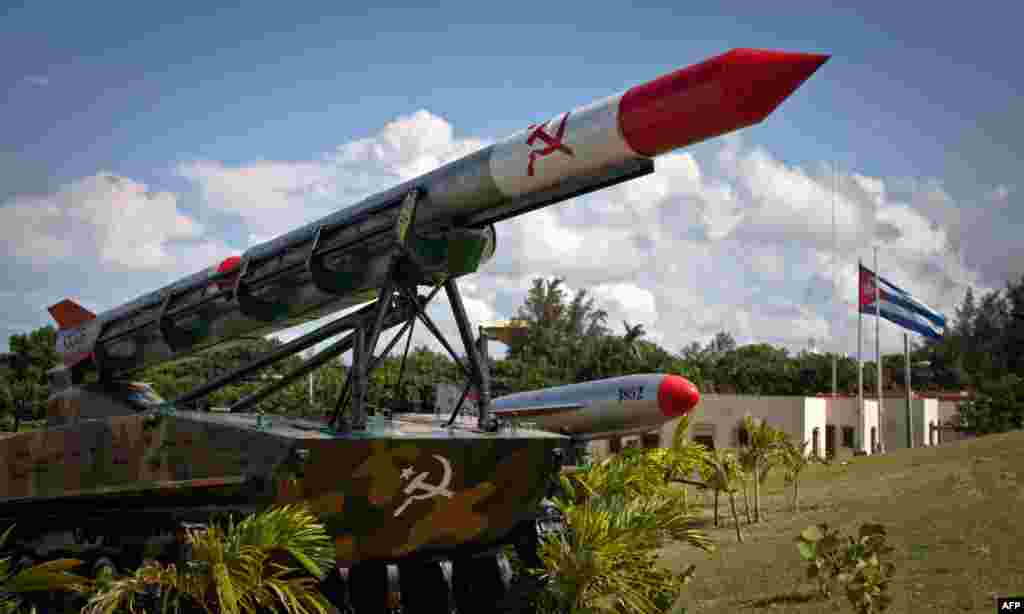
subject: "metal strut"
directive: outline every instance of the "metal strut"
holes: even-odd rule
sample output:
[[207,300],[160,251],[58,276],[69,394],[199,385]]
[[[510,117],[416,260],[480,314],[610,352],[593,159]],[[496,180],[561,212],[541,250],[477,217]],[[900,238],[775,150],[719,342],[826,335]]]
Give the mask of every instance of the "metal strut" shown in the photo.
[[[402,389],[401,387],[403,380],[406,362],[412,339],[415,326],[416,318],[414,317],[407,322],[408,333],[399,371],[399,375],[395,387],[393,394],[398,395]],[[393,339],[392,343],[400,337],[405,330],[405,328]],[[407,403],[408,399],[402,394],[402,401]]]
[[478,391],[478,429],[494,432],[497,428],[496,421],[491,419],[490,410],[490,393],[489,368],[483,361],[477,347],[466,311],[455,278],[450,278],[445,281],[445,288],[459,332],[463,342],[472,372],[473,381]]
[[470,370],[458,356],[447,340],[429,316],[425,312],[423,308],[417,308],[416,314],[428,329],[442,345],[456,364],[468,378],[472,378],[472,374]]
[[[355,338],[353,334],[349,334],[309,359],[301,366],[278,380],[242,399],[230,407],[232,412],[242,411],[261,401],[268,396],[282,389],[297,379],[310,373],[326,364],[332,359],[340,356],[352,348]],[[389,306],[381,329],[390,329],[413,317],[413,312],[405,301]],[[325,328],[341,322],[345,324],[344,328],[353,330],[365,327],[370,318],[379,307],[375,304],[371,304],[336,322],[329,323]],[[306,341],[302,350],[327,338],[322,333],[318,340]],[[354,372],[350,369],[342,397],[347,390]],[[380,358],[368,365],[371,372],[379,363]],[[341,396],[334,410],[335,418],[342,403]],[[286,355],[294,354],[302,349],[294,349]],[[418,302],[425,300],[418,297],[413,298]],[[337,330],[341,326],[334,326],[330,330]],[[331,425],[336,421],[332,418]]]
[[365,319],[375,307],[373,303],[347,315],[328,323],[317,329],[268,352],[259,357],[176,398],[172,403],[176,405],[189,403],[254,373],[354,327],[361,319]]
[[[369,362],[367,373],[372,373],[386,357],[407,330],[409,331],[406,347],[406,355],[412,334],[411,328],[415,325],[415,313],[411,313],[402,328],[392,339],[384,350]],[[342,407],[348,400],[354,370],[350,368],[342,390],[338,397],[329,422],[330,427],[336,423]],[[417,304],[427,305],[442,288],[437,285],[425,299],[417,299]],[[400,369],[399,383],[403,377]],[[403,357],[403,368],[404,366],[404,355]]]

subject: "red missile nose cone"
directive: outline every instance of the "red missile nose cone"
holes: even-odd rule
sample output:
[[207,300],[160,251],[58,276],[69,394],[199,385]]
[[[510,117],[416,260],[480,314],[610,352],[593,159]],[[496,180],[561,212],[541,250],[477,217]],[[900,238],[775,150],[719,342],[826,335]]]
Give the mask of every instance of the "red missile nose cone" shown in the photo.
[[828,55],[747,49],[736,49],[697,64],[673,72],[627,90],[620,101],[620,127],[623,137],[634,152],[651,157],[749,126],[761,121],[829,59]]
[[752,124],[761,121],[771,113],[829,59],[830,55],[749,49],[737,49],[725,55],[729,58],[729,88],[736,101],[736,107],[744,118]]
[[670,418],[681,417],[690,412],[699,402],[700,394],[696,386],[683,377],[675,375],[666,375],[659,385],[657,394],[659,407],[663,415]]

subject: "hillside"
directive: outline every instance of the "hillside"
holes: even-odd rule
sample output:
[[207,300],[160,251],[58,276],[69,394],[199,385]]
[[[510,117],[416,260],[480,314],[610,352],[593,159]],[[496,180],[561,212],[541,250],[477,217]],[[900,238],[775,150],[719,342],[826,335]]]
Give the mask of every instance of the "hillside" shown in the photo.
[[897,569],[891,590],[894,613],[993,612],[994,597],[1024,594],[1024,432],[1018,431],[928,448],[898,451],[882,456],[854,458],[846,465],[812,465],[801,479],[801,512],[794,513],[780,473],[770,477],[763,500],[769,519],[757,525],[742,525],[746,544],[737,543],[726,503],[722,508],[724,521],[719,529],[712,526],[711,495],[704,495],[698,511],[708,533],[717,541],[719,551],[710,555],[679,547],[667,548],[663,557],[672,568],[680,571],[691,563],[697,564],[697,576],[681,597],[689,614],[728,612],[853,612],[841,593],[830,602],[814,599],[814,585],[805,580],[805,571],[793,541],[804,527],[824,521],[848,534],[865,522],[878,522],[887,527]]

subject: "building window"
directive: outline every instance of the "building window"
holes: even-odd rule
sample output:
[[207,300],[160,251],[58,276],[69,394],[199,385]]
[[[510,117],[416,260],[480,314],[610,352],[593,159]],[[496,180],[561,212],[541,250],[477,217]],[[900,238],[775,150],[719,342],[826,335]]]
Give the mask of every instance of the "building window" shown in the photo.
[[812,453],[814,457],[820,457],[820,429],[817,427],[815,427],[812,432]]
[[872,427],[870,432],[870,436],[871,444],[870,449],[871,453],[877,453],[877,427]]
[[694,442],[702,445],[709,450],[715,450],[714,437],[710,435],[696,435],[694,438]]
[[651,449],[658,448],[660,444],[660,433],[654,432],[656,433],[647,433],[642,436],[643,447],[647,449]]
[[618,437],[614,437],[609,440],[609,452],[614,454],[620,452],[622,448],[622,439]]
[[854,443],[854,427],[850,426],[842,426],[842,446],[848,448],[853,448],[855,444]]

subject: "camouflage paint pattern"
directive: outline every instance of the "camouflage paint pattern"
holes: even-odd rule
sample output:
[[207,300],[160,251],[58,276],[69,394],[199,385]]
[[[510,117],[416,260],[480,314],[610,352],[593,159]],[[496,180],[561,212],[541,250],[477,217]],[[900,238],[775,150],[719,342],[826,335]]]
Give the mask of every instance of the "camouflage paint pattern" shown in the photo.
[[336,433],[320,422],[281,416],[195,412],[164,408],[141,410],[93,390],[73,386],[50,400],[50,429],[16,434],[0,441],[0,460],[7,468],[0,472],[0,518],[18,523],[18,509],[26,503],[95,500],[115,507],[128,496],[146,496],[159,508],[161,499],[194,492],[194,506],[215,505],[220,497],[237,496],[240,484],[255,476],[265,478],[263,487],[245,503],[260,506],[306,501],[318,513],[335,541],[340,566],[368,560],[393,561],[411,554],[440,556],[458,546],[497,543],[535,510],[557,469],[552,450],[564,446],[565,437],[538,431],[487,433],[463,424],[448,429],[436,424],[370,415],[366,432]]

